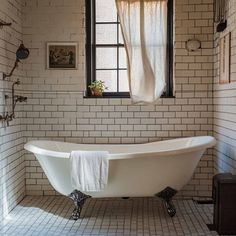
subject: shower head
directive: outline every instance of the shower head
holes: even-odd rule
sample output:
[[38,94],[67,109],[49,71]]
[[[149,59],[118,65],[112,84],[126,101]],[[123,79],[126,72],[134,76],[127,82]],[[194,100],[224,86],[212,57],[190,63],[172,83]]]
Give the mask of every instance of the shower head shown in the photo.
[[26,48],[23,43],[21,44],[20,45],[16,52],[16,57],[19,61],[20,60],[28,58],[29,54],[29,49]]
[[14,71],[17,67],[19,62],[20,62],[20,60],[28,58],[29,54],[30,54],[29,49],[26,48],[22,42],[16,52],[16,58],[15,63],[10,73],[8,74],[3,73],[3,79],[8,78],[6,77],[11,77]]

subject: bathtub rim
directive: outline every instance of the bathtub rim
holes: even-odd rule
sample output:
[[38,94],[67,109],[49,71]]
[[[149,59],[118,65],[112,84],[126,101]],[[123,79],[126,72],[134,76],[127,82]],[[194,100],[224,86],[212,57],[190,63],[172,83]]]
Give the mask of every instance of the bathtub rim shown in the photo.
[[[216,145],[216,140],[214,137],[210,136],[196,136],[192,137],[189,137],[173,139],[151,142],[147,143],[135,144],[83,144],[86,145],[141,145],[159,143],[163,142],[167,142],[171,140],[179,140],[198,139],[202,139],[202,138],[206,139],[206,142],[188,147],[181,148],[179,149],[175,149],[162,151],[156,152],[158,151],[152,152],[154,151],[124,153],[118,153],[114,154],[110,153],[109,158],[109,160],[123,159],[127,159],[140,157],[147,156],[151,157],[154,156],[169,156],[178,155],[182,153],[187,153],[196,151],[200,149],[203,149],[210,148]],[[70,157],[70,153],[66,152],[61,152],[53,151],[36,146],[37,143],[44,142],[53,142],[60,143],[77,144],[81,144],[79,143],[74,143],[57,141],[47,140],[31,140],[24,145],[24,149],[35,154],[40,155],[49,156],[53,156],[59,158],[68,158]]]

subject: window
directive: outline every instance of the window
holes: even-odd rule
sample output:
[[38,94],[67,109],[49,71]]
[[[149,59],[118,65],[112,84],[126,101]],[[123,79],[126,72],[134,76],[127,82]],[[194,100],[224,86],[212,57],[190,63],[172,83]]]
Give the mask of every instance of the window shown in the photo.
[[[87,81],[87,96],[92,96],[88,87],[92,81],[99,80],[105,81],[107,88],[104,93],[104,97],[129,97],[129,89],[127,73],[127,67],[126,54],[119,20],[116,9],[115,0],[86,0],[86,47]],[[168,0],[168,35],[167,58],[167,80],[166,78],[167,85],[165,93],[162,97],[168,97],[173,96],[173,81],[172,77],[173,57],[173,0]]]

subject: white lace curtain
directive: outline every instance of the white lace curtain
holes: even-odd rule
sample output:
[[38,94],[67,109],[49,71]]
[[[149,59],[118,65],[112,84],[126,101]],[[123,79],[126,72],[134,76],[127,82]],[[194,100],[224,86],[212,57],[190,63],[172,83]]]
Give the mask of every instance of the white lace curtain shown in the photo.
[[128,61],[128,72],[130,92],[133,102],[138,103],[154,103],[162,94],[165,88],[166,82],[166,57],[167,35],[167,0],[116,0],[117,9],[121,24]]

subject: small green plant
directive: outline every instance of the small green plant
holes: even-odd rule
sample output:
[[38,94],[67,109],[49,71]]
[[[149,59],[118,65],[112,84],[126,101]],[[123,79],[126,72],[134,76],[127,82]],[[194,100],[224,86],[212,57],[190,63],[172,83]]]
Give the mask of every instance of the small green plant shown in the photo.
[[97,96],[102,96],[102,92],[103,93],[105,89],[109,89],[105,86],[105,82],[101,80],[96,80],[94,81],[88,86],[90,89],[92,93],[92,95]]

